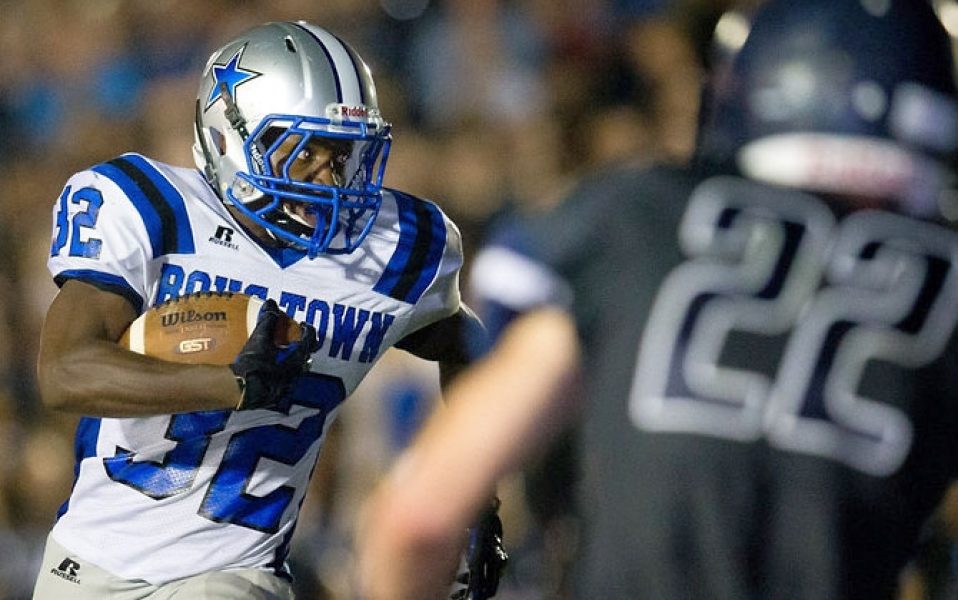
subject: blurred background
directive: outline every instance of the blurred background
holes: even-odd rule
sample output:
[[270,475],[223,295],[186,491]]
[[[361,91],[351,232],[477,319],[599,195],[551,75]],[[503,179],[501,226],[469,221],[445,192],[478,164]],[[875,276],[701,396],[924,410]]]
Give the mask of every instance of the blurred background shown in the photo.
[[[438,202],[463,230],[467,264],[488,225],[502,212],[547,210],[583,173],[627,162],[685,162],[694,144],[700,85],[716,52],[728,51],[744,40],[747,23],[736,13],[757,3],[728,0],[131,0],[0,0],[0,388],[0,600],[29,598],[47,532],[72,483],[74,418],[43,410],[39,403],[34,368],[41,320],[56,291],[45,266],[50,245],[51,209],[70,173],[132,150],[180,166],[192,166],[192,110],[201,69],[212,50],[248,27],[272,20],[306,19],[328,28],[353,45],[372,67],[384,116],[393,123],[394,142],[386,184]],[[355,512],[366,492],[427,415],[438,386],[434,367],[391,350],[345,407],[320,460],[294,542],[292,560],[300,599],[352,599],[351,540]],[[565,592],[565,571],[576,543],[572,501],[562,484],[571,471],[560,444],[541,464],[501,486],[503,520],[512,560],[499,599],[562,598]],[[935,597],[953,583],[949,510],[943,510],[903,588],[908,598]],[[956,5],[950,0],[939,5],[945,23],[956,30]]]

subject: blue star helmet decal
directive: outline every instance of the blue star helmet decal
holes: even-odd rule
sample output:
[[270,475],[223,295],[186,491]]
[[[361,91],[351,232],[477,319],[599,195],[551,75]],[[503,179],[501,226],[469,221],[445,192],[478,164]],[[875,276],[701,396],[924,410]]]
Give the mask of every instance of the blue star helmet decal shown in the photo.
[[221,84],[226,84],[229,95],[236,99],[236,87],[263,74],[261,73],[242,68],[239,64],[246,47],[245,43],[229,60],[226,65],[214,64],[212,68],[214,83],[204,110],[208,110],[222,95]]

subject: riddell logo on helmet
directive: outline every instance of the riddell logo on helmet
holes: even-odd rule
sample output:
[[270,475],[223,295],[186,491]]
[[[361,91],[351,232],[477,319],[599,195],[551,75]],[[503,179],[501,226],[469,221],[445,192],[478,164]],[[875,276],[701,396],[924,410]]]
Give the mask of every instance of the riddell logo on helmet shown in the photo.
[[361,106],[351,106],[341,105],[339,108],[340,115],[344,118],[365,118],[367,115],[367,110]]

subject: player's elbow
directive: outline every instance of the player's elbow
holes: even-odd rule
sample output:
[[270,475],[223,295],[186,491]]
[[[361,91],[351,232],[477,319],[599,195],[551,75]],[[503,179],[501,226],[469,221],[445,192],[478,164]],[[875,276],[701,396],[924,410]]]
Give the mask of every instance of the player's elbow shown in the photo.
[[69,406],[69,395],[63,386],[53,381],[53,378],[45,374],[41,374],[39,381],[39,392],[42,405],[48,410],[61,411],[67,410]]
[[41,355],[37,368],[38,388],[41,402],[44,407],[49,410],[69,412],[74,403],[76,384],[75,378],[71,376],[68,369],[61,361],[46,359]]

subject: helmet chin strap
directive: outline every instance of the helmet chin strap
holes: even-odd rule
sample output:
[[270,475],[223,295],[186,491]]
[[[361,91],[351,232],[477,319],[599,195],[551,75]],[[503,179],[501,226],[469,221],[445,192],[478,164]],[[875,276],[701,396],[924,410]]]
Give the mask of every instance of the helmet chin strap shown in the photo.
[[203,131],[201,113],[202,115],[201,105],[198,99],[195,105],[195,112],[194,123],[196,138],[200,148],[203,158],[203,174],[207,181],[216,187],[216,173],[213,167],[213,157],[209,148]]

